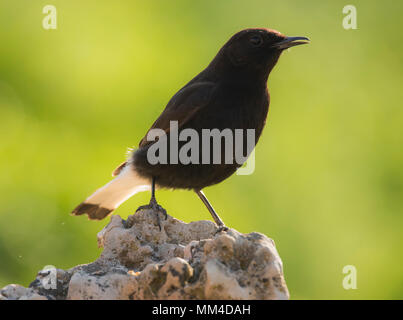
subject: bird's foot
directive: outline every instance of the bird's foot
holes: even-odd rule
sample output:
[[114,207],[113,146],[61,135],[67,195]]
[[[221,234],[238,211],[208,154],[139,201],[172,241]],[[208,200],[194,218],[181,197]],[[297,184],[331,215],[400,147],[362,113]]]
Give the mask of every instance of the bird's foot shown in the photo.
[[164,220],[168,219],[167,218],[167,213],[165,209],[157,203],[156,199],[154,198],[153,198],[149,201],[151,202],[147,205],[144,205],[140,206],[136,209],[136,213],[137,212],[144,209],[149,209],[155,211],[161,212],[164,216]]
[[152,197],[148,205],[143,205],[137,208],[136,213],[139,211],[144,209],[153,210],[153,212],[156,212],[156,216],[157,218],[158,224],[160,231],[162,230],[161,225],[161,223],[159,213],[162,213],[164,217],[164,220],[167,220],[167,212],[163,207],[159,205],[154,197]]
[[218,226],[218,228],[216,232],[214,233],[217,234],[222,232],[226,232],[230,229],[224,225],[220,225],[222,226]]

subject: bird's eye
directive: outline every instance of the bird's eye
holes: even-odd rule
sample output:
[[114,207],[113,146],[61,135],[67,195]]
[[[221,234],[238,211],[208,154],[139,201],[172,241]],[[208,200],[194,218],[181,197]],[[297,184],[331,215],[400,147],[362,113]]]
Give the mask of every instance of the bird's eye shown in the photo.
[[262,38],[258,35],[254,35],[256,36],[252,36],[249,40],[254,46],[260,46],[263,42]]

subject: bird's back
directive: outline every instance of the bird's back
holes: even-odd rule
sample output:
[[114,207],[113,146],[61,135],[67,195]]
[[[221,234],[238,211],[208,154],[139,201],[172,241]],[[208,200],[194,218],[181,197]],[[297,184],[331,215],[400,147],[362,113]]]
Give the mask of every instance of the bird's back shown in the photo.
[[[199,139],[199,164],[171,164],[173,163],[151,165],[148,161],[147,154],[150,144],[137,150],[133,157],[135,165],[145,177],[156,176],[160,187],[192,189],[200,189],[220,182],[232,175],[243,163],[236,163],[235,156],[232,164],[224,164],[226,144],[221,143],[221,164],[213,164],[214,145],[207,148],[202,142],[203,129],[230,130],[232,134],[232,145],[235,150],[235,136],[235,129],[243,129],[243,149],[245,155],[247,148],[247,142],[246,128],[255,130],[254,142],[258,141],[264,126],[268,111],[269,103],[269,96],[266,85],[256,86],[231,82],[222,81],[213,85],[202,78],[198,81],[192,81],[187,85],[195,87],[199,90],[204,90],[204,85],[198,87],[198,83],[208,83],[211,88],[208,92],[192,93],[201,100],[205,99],[209,100],[201,109],[196,111],[181,125],[179,120],[179,130],[192,129],[197,132]],[[210,156],[210,164],[202,164],[202,155],[209,148]],[[170,139],[171,133],[167,130],[167,136],[168,156],[171,152]],[[193,110],[189,101],[183,111],[192,114]],[[178,151],[183,145],[187,142],[179,142]],[[185,93],[178,92],[176,99]],[[153,127],[158,129],[158,124]],[[187,86],[180,90],[186,90]],[[180,116],[183,120],[185,115]],[[164,113],[160,116],[164,117]]]

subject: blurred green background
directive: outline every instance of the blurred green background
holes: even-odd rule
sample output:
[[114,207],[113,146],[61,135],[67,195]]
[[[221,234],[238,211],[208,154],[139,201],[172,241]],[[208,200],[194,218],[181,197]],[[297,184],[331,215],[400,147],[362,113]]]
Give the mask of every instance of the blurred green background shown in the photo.
[[[246,27],[270,27],[289,35],[310,37],[313,44],[286,51],[268,81],[272,99],[268,123],[256,151],[256,169],[253,175],[232,177],[219,185],[206,189],[206,193],[226,223],[242,232],[259,231],[273,238],[283,260],[286,280],[293,299],[403,299],[403,173],[402,42],[398,40],[403,26],[401,4],[397,1],[292,1],[120,1],[2,0],[0,4],[0,226],[0,287],[10,283],[29,284],[38,270],[49,264],[65,269],[94,260],[100,253],[95,236],[109,220],[97,222],[69,215],[70,211],[93,191],[111,179],[110,172],[123,160],[127,148],[135,146],[175,92],[205,67],[232,34]],[[185,221],[211,219],[208,212],[194,193],[183,191],[159,191],[157,197],[170,214]],[[342,8],[348,4],[356,5],[358,12],[358,30],[344,30]],[[346,291],[342,286],[344,265],[355,265],[358,271],[358,289]],[[58,30],[44,30],[42,7],[51,3],[57,7]],[[137,194],[115,212],[125,217],[149,200],[149,193]]]

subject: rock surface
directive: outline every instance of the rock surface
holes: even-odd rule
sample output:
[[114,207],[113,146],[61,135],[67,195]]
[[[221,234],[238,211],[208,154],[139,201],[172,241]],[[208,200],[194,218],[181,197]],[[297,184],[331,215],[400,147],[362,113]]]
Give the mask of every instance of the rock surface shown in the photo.
[[155,211],[143,210],[123,220],[119,215],[112,216],[110,222],[98,235],[98,244],[105,249],[94,263],[77,266],[69,270],[53,269],[41,270],[28,289],[18,285],[9,285],[0,290],[0,300],[15,299],[29,299],[33,300],[48,299],[214,299],[288,299],[289,295],[283,274],[282,262],[272,240],[259,233],[242,234],[232,229],[226,232],[216,233],[217,228],[212,221],[198,221],[187,224],[169,216],[165,219]]

